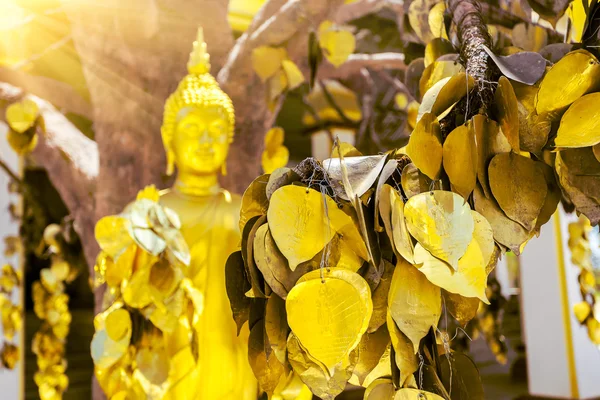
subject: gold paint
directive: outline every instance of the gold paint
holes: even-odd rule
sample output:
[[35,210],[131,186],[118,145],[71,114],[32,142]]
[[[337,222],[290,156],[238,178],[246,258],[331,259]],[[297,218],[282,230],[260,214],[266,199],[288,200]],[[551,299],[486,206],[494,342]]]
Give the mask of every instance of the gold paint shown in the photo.
[[[172,173],[174,164],[178,170],[176,182],[172,189],[161,194],[160,203],[175,211],[181,221],[181,232],[190,249],[191,261],[184,275],[204,298],[202,314],[195,316],[191,328],[185,319],[180,319],[175,332],[164,336],[167,346],[198,353],[197,363],[171,362],[170,377],[178,376],[164,398],[171,399],[256,399],[258,391],[247,357],[248,328],[244,328],[238,337],[235,323],[231,317],[225,286],[225,265],[227,257],[239,242],[238,218],[241,200],[218,186],[218,175],[225,163],[234,132],[234,110],[231,100],[219,87],[216,81],[209,73],[209,59],[200,29],[188,65],[188,74],[166,102],[163,125],[161,131],[169,165],[168,172]],[[191,334],[196,343],[185,339]],[[182,338],[178,331],[188,332]]]
[[571,396],[574,398],[579,398],[579,392],[576,369],[575,362],[575,356],[572,336],[571,317],[569,303],[568,291],[566,279],[566,269],[564,260],[563,241],[559,212],[554,214],[554,229],[555,231],[559,278],[561,301],[562,306],[565,340],[565,345],[567,353],[567,358],[569,378],[571,389]]

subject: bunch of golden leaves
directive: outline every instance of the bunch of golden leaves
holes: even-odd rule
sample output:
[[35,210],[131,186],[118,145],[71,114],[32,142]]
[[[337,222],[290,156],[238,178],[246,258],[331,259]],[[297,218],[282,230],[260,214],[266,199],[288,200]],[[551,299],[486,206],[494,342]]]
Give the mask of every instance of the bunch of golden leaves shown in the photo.
[[[250,330],[249,359],[261,388],[271,396],[279,395],[293,374],[314,394],[324,399],[333,399],[350,384],[366,387],[370,399],[391,399],[446,398],[450,386],[459,384],[449,377],[438,377],[431,367],[439,360],[427,348],[423,338],[433,334],[433,347],[443,303],[449,312],[466,322],[475,316],[480,300],[487,302],[485,293],[487,276],[494,267],[499,253],[490,224],[458,194],[444,190],[429,190],[429,184],[405,155],[396,152],[375,156],[363,156],[351,146],[342,143],[331,158],[321,163],[309,158],[293,169],[281,168],[257,178],[243,194],[240,221],[242,236],[241,250],[230,255],[226,267],[227,290],[237,328],[248,322]],[[464,378],[461,384],[473,399],[480,399],[481,384],[473,364],[462,373],[453,369],[453,374]],[[416,382],[419,374],[436,377],[443,385],[422,386]],[[459,359],[462,355],[451,353],[447,357]],[[428,365],[419,369],[420,358]]]
[[38,387],[39,395],[42,400],[52,400],[61,399],[63,394],[67,389],[69,382],[66,372],[67,364],[65,357],[65,346],[72,318],[69,308],[69,297],[65,290],[65,285],[73,281],[77,276],[79,271],[66,261],[63,255],[61,240],[62,228],[56,224],[50,224],[45,229],[43,235],[43,244],[44,252],[50,255],[51,264],[49,268],[43,268],[40,272],[40,280],[33,283],[32,288],[33,305],[36,316],[42,320],[42,324],[39,330],[35,333],[32,343],[32,352],[36,354],[38,369],[34,376],[34,381]]
[[26,154],[34,150],[38,142],[37,131],[38,127],[44,132],[44,121],[37,104],[32,100],[27,98],[14,103],[8,106],[5,113],[6,121],[9,127],[7,135],[7,140],[12,149],[19,154]]
[[[96,375],[106,395],[110,398],[142,399],[148,394],[161,399],[169,388],[168,376],[171,363],[183,361],[176,349],[166,349],[164,335],[185,334],[176,330],[181,325],[193,327],[203,310],[204,301],[203,294],[195,288],[185,273],[190,261],[189,249],[180,231],[181,223],[177,214],[172,210],[159,204],[159,193],[154,186],[149,186],[138,193],[137,200],[129,204],[121,214],[104,217],[96,224],[95,235],[101,250],[95,266],[95,285],[107,284],[103,312],[97,315],[94,321],[96,331],[91,346]],[[184,343],[188,349],[192,338],[187,338]],[[131,337],[133,332],[140,333],[135,337]]]
[[[424,57],[416,59],[408,66],[405,82],[411,93],[420,102],[415,123],[409,118],[412,127],[428,112],[442,125],[440,140],[419,134],[420,142],[432,146],[433,161],[413,160],[422,173],[435,180],[438,171],[449,179],[454,191],[466,197],[473,191],[475,209],[485,215],[494,228],[495,239],[503,246],[518,253],[521,247],[548,219],[561,199],[567,207],[586,215],[595,226],[600,220],[600,120],[595,104],[600,98],[600,64],[593,52],[567,43],[547,45],[547,30],[531,25],[517,24],[512,31],[492,26],[488,27],[496,50],[485,49],[503,75],[495,86],[495,97],[490,109],[482,111],[488,118],[478,115],[465,122],[467,92],[475,96],[471,81],[458,61],[457,51],[448,39],[456,36],[454,28],[448,29],[444,22],[444,3],[434,0],[414,0],[409,5],[408,19],[418,41],[426,44]],[[585,30],[589,27],[592,10],[580,1],[574,1],[565,14],[564,9],[557,15],[570,20],[568,36],[575,41],[580,41]],[[423,148],[414,145],[412,157]],[[510,9],[518,16],[523,10]],[[517,190],[516,197],[510,191],[510,186]],[[455,130],[447,132],[448,122]]]
[[0,312],[2,320],[2,330],[4,338],[4,343],[0,353],[0,360],[4,368],[13,369],[19,360],[19,350],[17,346],[14,342],[15,334],[20,331],[22,324],[22,308],[13,302],[14,293],[14,289],[20,287],[22,279],[21,270],[15,270],[10,264],[4,264],[0,271]]
[[581,324],[586,326],[588,330],[588,334],[593,343],[600,348],[600,276],[597,269],[592,263],[592,254],[589,237],[591,233],[592,228],[588,219],[582,216],[580,216],[577,222],[573,222],[569,224],[569,237],[568,244],[571,254],[571,262],[576,266],[580,268],[580,273],[579,277],[580,289],[583,300],[574,306],[574,312],[577,319]]
[[263,171],[268,174],[279,168],[286,166],[289,160],[289,150],[284,144],[285,133],[282,127],[273,127],[266,133],[264,142],[265,144],[265,149],[262,154],[261,160]]
[[281,94],[288,90],[293,90],[302,84],[305,80],[304,76],[296,64],[288,57],[287,50],[283,47],[260,46],[254,49],[251,57],[252,65],[254,70],[261,80],[267,84],[267,103],[273,108]]

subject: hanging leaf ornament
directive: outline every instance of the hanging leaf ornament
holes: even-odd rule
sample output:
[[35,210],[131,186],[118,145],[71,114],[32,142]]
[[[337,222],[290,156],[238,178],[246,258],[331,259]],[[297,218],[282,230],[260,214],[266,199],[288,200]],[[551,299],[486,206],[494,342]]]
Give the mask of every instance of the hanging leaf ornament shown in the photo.
[[[445,42],[444,3],[421,0],[411,2],[407,14],[413,35],[427,46],[424,57],[411,62],[405,74],[406,92],[393,93],[393,107],[407,114],[407,125],[413,128],[406,147],[378,155],[363,155],[350,145],[337,145],[331,158],[321,162],[308,158],[292,169],[283,167],[256,179],[245,192],[241,208],[242,250],[228,261],[227,289],[238,328],[246,321],[254,334],[250,359],[262,389],[270,394],[294,376],[319,398],[334,399],[349,383],[366,387],[365,400],[482,398],[481,381],[469,358],[451,350],[451,335],[438,325],[443,309],[462,327],[475,317],[494,327],[493,315],[477,311],[496,301],[486,282],[502,253],[508,250],[520,255],[526,244],[552,216],[561,200],[589,218],[592,224],[600,223],[600,154],[594,106],[600,85],[598,62],[588,50],[544,47],[544,33],[535,27],[519,26],[514,31],[527,33],[519,45],[538,52],[502,47],[498,38],[499,55],[484,49],[502,73],[490,96],[478,97],[479,88],[458,61],[450,42]],[[339,67],[354,50],[354,35],[326,20],[319,29],[319,46],[331,63]],[[106,233],[100,236],[107,251],[117,256],[142,239],[114,234],[119,226],[134,223],[117,219],[104,221]],[[600,336],[600,324],[595,328],[590,304],[577,306],[577,315],[594,337]],[[281,145],[282,132],[273,131],[267,138],[266,151],[272,151]],[[260,66],[263,79],[275,79],[278,71],[270,66]],[[264,58],[277,59],[283,53],[263,48]],[[486,337],[501,349],[493,328]],[[581,277],[586,290],[594,285],[592,277]],[[114,277],[125,282],[136,279],[137,271],[131,278]],[[583,252],[577,247],[574,258]]]
[[[128,392],[138,390],[148,393],[164,393],[169,377],[171,360],[162,337],[180,334],[180,318],[189,318],[186,324],[195,324],[204,308],[204,296],[183,273],[190,263],[190,251],[180,231],[181,223],[175,212],[159,203],[159,191],[153,186],[148,186],[139,192],[135,201],[129,204],[121,214],[103,217],[96,225],[95,236],[101,249],[95,269],[100,275],[96,278],[110,286],[105,302],[105,310],[96,316],[94,325],[96,330],[91,346],[96,375],[107,394],[113,396],[117,393],[111,385],[111,371],[118,371],[127,382],[123,386]],[[243,267],[243,263],[236,262],[233,256],[227,264],[227,276],[243,287],[245,279],[241,280],[235,267]],[[244,300],[228,293],[236,305],[235,319],[239,326],[248,318],[244,311]],[[187,338],[183,346],[188,350],[192,347]],[[179,358],[180,366],[190,362]],[[187,353],[181,348],[180,357]],[[132,367],[134,361],[137,366],[135,372]]]
[[405,205],[404,212],[408,230],[411,234],[421,245],[435,256],[449,263],[453,268],[457,269],[458,261],[465,253],[468,246],[472,239],[474,224],[470,209],[461,196],[450,192],[442,191],[433,191],[428,193],[424,193],[411,197]]
[[336,67],[338,67],[343,64],[354,51],[356,44],[356,39],[348,27],[335,25],[332,21],[326,20],[319,27],[319,44],[327,60]]
[[398,327],[413,343],[414,353],[417,353],[421,339],[426,335],[431,328],[435,329],[441,314],[442,306],[440,288],[431,283],[419,270],[405,261],[401,261],[396,266],[389,293],[388,304],[391,315]]

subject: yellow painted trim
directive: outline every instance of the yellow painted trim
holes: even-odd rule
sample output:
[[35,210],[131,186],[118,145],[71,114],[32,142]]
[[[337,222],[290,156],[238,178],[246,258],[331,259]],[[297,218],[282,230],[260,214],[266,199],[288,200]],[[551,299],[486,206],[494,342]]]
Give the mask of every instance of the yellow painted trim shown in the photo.
[[561,296],[561,301],[563,308],[563,316],[565,340],[565,344],[567,355],[567,364],[571,389],[571,397],[575,399],[579,399],[579,392],[576,369],[575,360],[573,340],[573,333],[571,323],[571,310],[568,293],[566,277],[565,256],[563,249],[563,240],[560,219],[559,210],[553,215],[556,241],[557,256],[559,271],[559,281]]
[[[19,303],[22,313],[22,322],[21,329],[19,333],[19,362],[18,366],[19,370],[19,399],[25,399],[25,340],[26,320],[25,297],[25,253],[22,245],[18,255],[18,261],[21,274],[21,279],[19,289]],[[19,159],[19,172],[20,178],[23,178],[24,166],[24,161],[21,156]],[[21,195],[19,200],[21,211],[23,208],[23,197]]]

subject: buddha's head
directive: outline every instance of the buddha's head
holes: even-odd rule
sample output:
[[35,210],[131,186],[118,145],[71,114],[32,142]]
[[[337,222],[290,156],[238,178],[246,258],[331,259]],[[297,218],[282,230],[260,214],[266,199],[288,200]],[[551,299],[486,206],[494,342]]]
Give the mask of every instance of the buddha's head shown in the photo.
[[230,144],[233,139],[235,120],[232,102],[228,95],[221,90],[217,82],[210,74],[210,67],[209,58],[203,38],[201,29],[199,29],[198,36],[188,62],[188,74],[179,84],[177,90],[166,100],[163,123],[161,130],[163,142],[167,155],[167,174],[171,175],[176,164],[179,170],[195,174],[210,174],[218,172],[224,165]]

